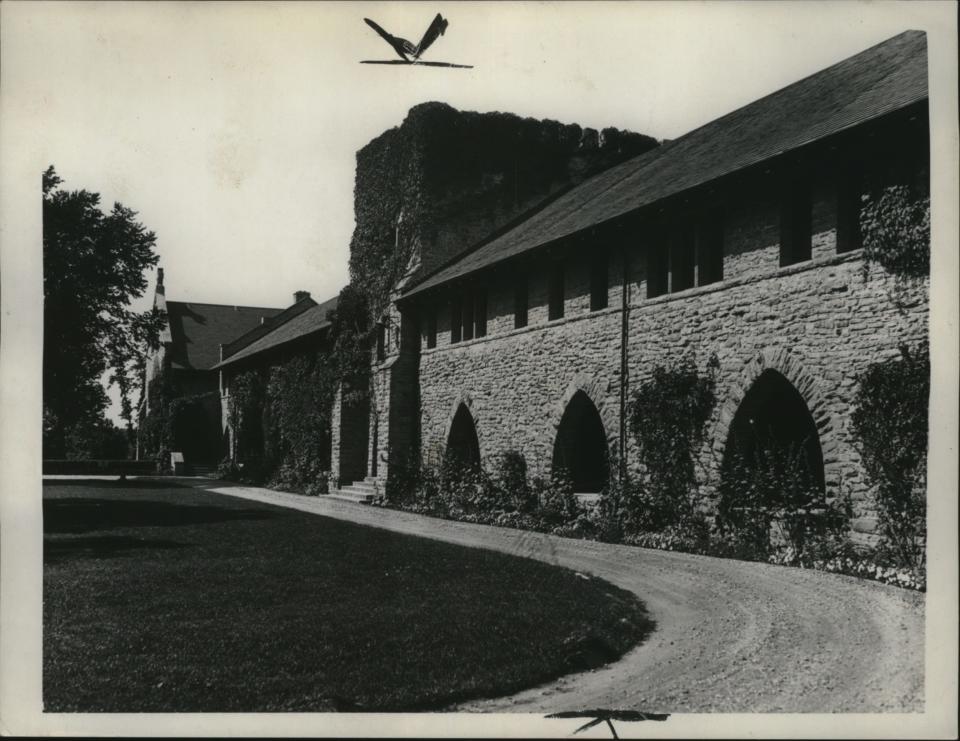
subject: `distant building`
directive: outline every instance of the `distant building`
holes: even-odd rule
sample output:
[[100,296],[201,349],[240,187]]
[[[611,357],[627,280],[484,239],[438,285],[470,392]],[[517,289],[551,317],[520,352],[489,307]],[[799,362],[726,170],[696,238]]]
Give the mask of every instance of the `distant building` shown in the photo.
[[[220,460],[226,452],[221,427],[219,372],[213,368],[221,361],[221,346],[226,345],[252,330],[266,326],[271,319],[284,310],[278,308],[239,306],[171,301],[166,300],[163,269],[159,269],[153,306],[167,313],[167,323],[161,334],[159,348],[147,358],[144,384],[138,416],[138,428],[142,433],[151,417],[161,412],[156,385],[162,377],[167,391],[175,400],[193,400],[172,423],[173,429],[167,452],[182,452],[186,465],[206,469]],[[138,458],[152,457],[160,451],[147,450],[141,433],[138,437]]]
[[[329,314],[337,308],[338,296],[319,304],[306,292],[302,291],[295,294],[296,302],[262,326],[254,329],[223,347],[223,358],[213,369],[220,373],[221,428],[226,438],[226,450],[233,459],[237,457],[234,432],[230,416],[232,383],[238,374],[254,369],[265,371],[295,356],[330,351],[326,341],[330,326]],[[330,440],[327,434],[324,439],[316,442],[322,458],[320,462],[325,470],[330,470]]]

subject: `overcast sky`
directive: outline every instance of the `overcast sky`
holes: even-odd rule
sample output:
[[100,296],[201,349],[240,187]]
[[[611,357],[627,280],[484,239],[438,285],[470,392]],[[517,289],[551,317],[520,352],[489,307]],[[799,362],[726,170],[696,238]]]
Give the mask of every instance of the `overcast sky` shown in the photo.
[[[12,110],[24,146],[41,162],[54,164],[66,187],[99,191],[107,208],[115,199],[138,211],[142,222],[156,233],[169,299],[286,307],[297,289],[309,290],[318,301],[336,294],[346,282],[356,151],[379,133],[401,122],[410,106],[435,99],[465,110],[504,111],[598,128],[614,126],[669,139],[909,28],[928,28],[943,15],[943,5],[850,2],[824,3],[378,3],[3,3],[3,59],[7,124]],[[391,32],[416,42],[438,10],[450,26],[423,58],[474,65],[473,70],[362,64],[361,59],[394,59],[394,53],[362,20],[370,16]]]

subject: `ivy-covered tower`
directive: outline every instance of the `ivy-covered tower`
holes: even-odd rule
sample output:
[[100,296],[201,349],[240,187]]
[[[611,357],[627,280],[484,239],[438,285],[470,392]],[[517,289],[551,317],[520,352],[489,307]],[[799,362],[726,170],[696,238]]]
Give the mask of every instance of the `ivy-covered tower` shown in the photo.
[[[402,124],[381,134],[358,152],[355,189],[355,229],[351,243],[350,267],[351,283],[366,295],[378,334],[373,352],[367,435],[334,432],[333,480],[344,484],[357,478],[355,466],[341,472],[340,457],[355,457],[354,446],[366,445],[366,475],[385,483],[391,460],[419,456],[418,405],[419,328],[395,308],[394,301],[403,287],[450,262],[479,243],[516,224],[557,195],[597,173],[657,146],[655,138],[607,127],[601,131],[505,113],[461,112],[446,104],[433,102],[412,107]],[[337,409],[338,423],[365,413],[366,409]]]

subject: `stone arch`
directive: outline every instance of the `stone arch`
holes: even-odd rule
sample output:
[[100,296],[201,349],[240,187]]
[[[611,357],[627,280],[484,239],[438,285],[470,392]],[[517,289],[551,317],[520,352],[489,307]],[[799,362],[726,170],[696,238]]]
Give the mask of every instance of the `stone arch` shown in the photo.
[[473,415],[467,405],[462,402],[457,405],[448,426],[448,430],[445,440],[445,447],[446,455],[456,460],[465,467],[477,469],[480,467],[480,450],[476,424]]
[[[825,397],[816,378],[805,369],[795,355],[785,348],[759,350],[746,364],[730,384],[726,400],[721,407],[713,437],[713,446],[716,459],[722,466],[728,453],[727,449],[735,424],[739,424],[738,413],[760,404],[775,397],[785,412],[799,416],[807,415],[809,419],[809,432],[815,433],[816,451],[811,450],[812,462],[818,469],[817,474],[818,482],[821,486],[830,481],[830,461],[834,457],[836,442],[832,434],[833,428]],[[793,419],[796,425],[806,424],[805,420]],[[791,392],[797,396],[791,402]]]
[[[575,491],[584,493],[598,491],[609,481],[611,457],[610,452],[615,448],[618,437],[617,410],[604,403],[609,387],[608,382],[580,374],[571,381],[561,399],[550,408],[542,446],[543,451],[552,451],[552,466],[564,465],[574,480]],[[603,476],[597,475],[602,464]]]

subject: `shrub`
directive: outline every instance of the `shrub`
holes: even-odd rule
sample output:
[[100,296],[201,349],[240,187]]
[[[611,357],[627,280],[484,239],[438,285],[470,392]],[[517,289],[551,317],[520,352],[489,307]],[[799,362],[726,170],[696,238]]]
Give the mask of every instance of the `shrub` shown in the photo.
[[527,463],[523,454],[517,451],[511,450],[502,454],[497,461],[497,469],[495,475],[496,482],[504,494],[505,503],[518,511],[528,512],[536,507],[536,498],[527,480]]
[[768,560],[780,545],[786,545],[795,563],[802,564],[809,560],[808,551],[822,552],[840,547],[844,541],[850,515],[850,505],[846,498],[840,496],[826,497],[814,479],[805,452],[805,442],[779,443],[771,439],[759,440],[751,457],[733,450],[724,468],[717,517],[719,536],[718,548],[727,554],[754,560]]
[[923,565],[926,533],[926,472],[928,409],[930,373],[928,344],[923,342],[913,353],[905,346],[901,347],[901,357],[872,365],[859,379],[852,421],[867,475],[875,490],[882,544],[896,563],[904,567],[917,568]]
[[234,461],[228,456],[223,458],[218,465],[216,474],[218,479],[230,481],[238,481],[240,477],[240,470]]
[[663,550],[678,551],[690,553],[711,553],[709,534],[709,529],[706,522],[702,519],[698,521],[692,520],[681,525],[669,526],[658,532],[642,532],[629,535],[624,538],[624,542],[630,545]]
[[572,481],[565,470],[558,467],[547,477],[535,477],[531,483],[533,494],[537,502],[537,514],[547,522],[554,525],[560,525],[574,521],[582,511],[578,500],[574,493]]
[[327,471],[320,471],[317,475],[314,481],[306,486],[304,493],[310,496],[315,496],[327,494],[329,493],[329,481],[330,473]]

